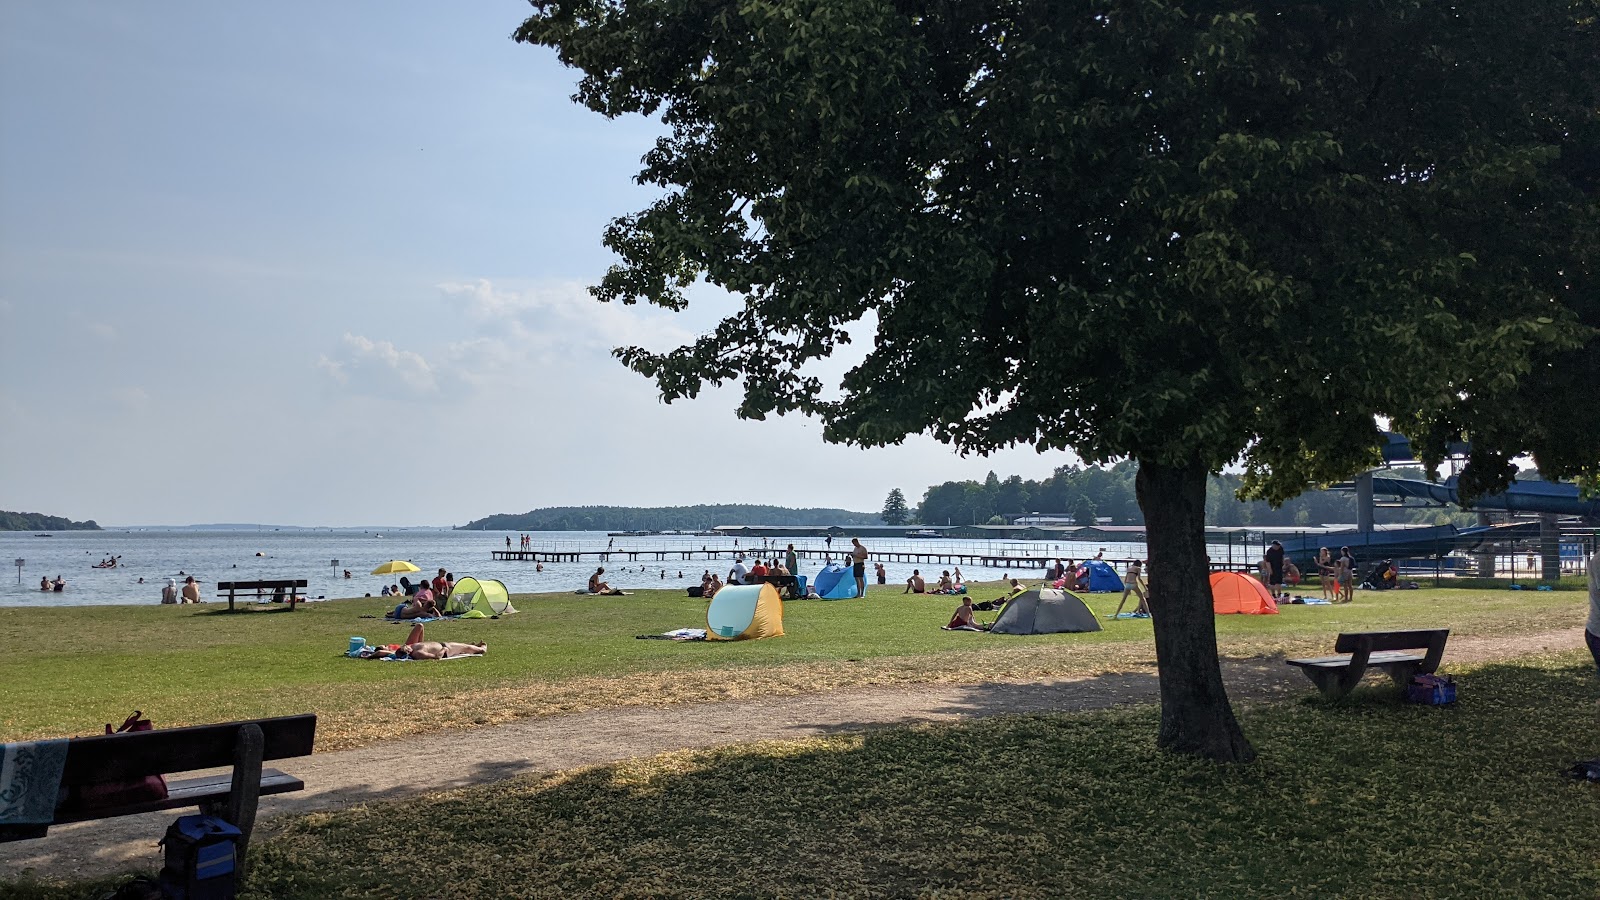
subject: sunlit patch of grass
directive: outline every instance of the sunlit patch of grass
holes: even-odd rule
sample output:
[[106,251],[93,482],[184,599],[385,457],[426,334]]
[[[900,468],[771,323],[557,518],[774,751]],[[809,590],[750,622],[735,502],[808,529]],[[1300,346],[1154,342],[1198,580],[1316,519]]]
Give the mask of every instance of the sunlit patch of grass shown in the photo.
[[[784,638],[755,642],[697,644],[634,639],[636,635],[704,624],[705,602],[676,591],[642,591],[630,597],[518,596],[520,614],[502,619],[451,621],[428,626],[429,637],[490,642],[488,657],[447,663],[382,663],[348,660],[341,655],[351,634],[386,643],[402,640],[407,628],[361,617],[385,608],[376,599],[310,604],[295,612],[256,609],[230,616],[214,608],[158,607],[0,608],[0,683],[14,686],[0,710],[0,740],[90,733],[138,708],[164,726],[308,712],[319,714],[318,749],[346,748],[426,730],[491,725],[521,718],[595,709],[782,696],[875,685],[960,684],[1149,670],[1155,660],[1148,620],[1104,620],[1100,634],[1015,637],[939,631],[956,603],[953,597],[907,596],[889,587],[873,589],[866,601],[786,603]],[[1279,616],[1227,616],[1217,618],[1220,650],[1231,657],[1324,652],[1339,631],[1448,626],[1456,636],[1529,634],[1582,626],[1582,596],[1551,592],[1423,590],[1359,595],[1346,606],[1285,606]],[[1115,609],[1118,595],[1091,595],[1088,602],[1101,617]],[[980,599],[999,593],[998,586],[977,586]],[[429,715],[412,715],[420,702]]]

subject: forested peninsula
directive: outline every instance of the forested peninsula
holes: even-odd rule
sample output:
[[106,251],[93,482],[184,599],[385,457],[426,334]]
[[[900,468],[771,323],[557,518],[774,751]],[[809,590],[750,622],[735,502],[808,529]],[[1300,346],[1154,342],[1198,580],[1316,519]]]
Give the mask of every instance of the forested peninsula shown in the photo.
[[470,522],[456,530],[516,531],[704,531],[719,525],[742,524],[815,526],[880,524],[879,514],[827,508],[800,509],[765,505],[730,504],[651,508],[600,506],[541,508],[520,514],[496,514]]
[[0,510],[0,531],[34,531],[101,530],[100,526],[93,520],[78,522],[72,521],[66,518],[35,513],[6,511]]

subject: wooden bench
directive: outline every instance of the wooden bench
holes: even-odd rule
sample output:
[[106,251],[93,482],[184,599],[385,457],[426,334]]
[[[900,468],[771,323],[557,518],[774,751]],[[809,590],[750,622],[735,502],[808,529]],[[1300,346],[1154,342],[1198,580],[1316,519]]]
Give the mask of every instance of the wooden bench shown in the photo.
[[[1403,689],[1414,675],[1435,672],[1439,666],[1449,633],[1448,629],[1339,634],[1334,652],[1348,655],[1286,660],[1287,664],[1299,667],[1327,697],[1339,697],[1348,694],[1361,680],[1369,668],[1383,669]],[[1407,652],[1422,649],[1425,653]]]
[[219,595],[226,590],[229,612],[235,611],[235,594],[251,594],[258,599],[270,595],[283,598],[288,604],[288,608],[292,611],[299,599],[299,591],[308,587],[308,581],[304,579],[296,580],[233,581],[218,582],[216,586]]
[[89,786],[124,783],[131,779],[231,766],[232,772],[167,782],[168,797],[110,806],[77,809],[69,803],[58,807],[52,823],[36,825],[0,825],[0,843],[45,837],[49,826],[197,806],[204,813],[222,818],[240,829],[239,858],[243,859],[256,816],[259,796],[303,790],[303,780],[274,769],[262,769],[263,761],[311,755],[317,716],[305,714],[252,721],[121,733],[71,739],[69,743],[61,784],[69,792]]

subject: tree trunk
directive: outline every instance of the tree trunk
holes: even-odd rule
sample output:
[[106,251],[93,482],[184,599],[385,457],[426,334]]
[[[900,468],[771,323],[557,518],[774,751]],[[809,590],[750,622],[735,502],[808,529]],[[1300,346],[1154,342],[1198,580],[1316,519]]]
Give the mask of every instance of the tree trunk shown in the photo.
[[1220,672],[1204,532],[1207,468],[1197,460],[1179,468],[1141,460],[1136,479],[1137,497],[1145,518],[1149,560],[1149,595],[1160,680],[1161,716],[1158,744],[1161,748],[1227,762],[1250,762],[1256,753],[1244,736],[1229,703]]

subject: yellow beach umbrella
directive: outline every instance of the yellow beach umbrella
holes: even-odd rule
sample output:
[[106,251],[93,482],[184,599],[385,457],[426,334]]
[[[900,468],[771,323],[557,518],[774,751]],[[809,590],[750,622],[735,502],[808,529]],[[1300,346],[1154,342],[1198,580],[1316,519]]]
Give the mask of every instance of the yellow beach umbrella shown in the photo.
[[380,565],[371,572],[372,575],[384,575],[417,572],[421,570],[410,562],[399,560],[392,560]]

